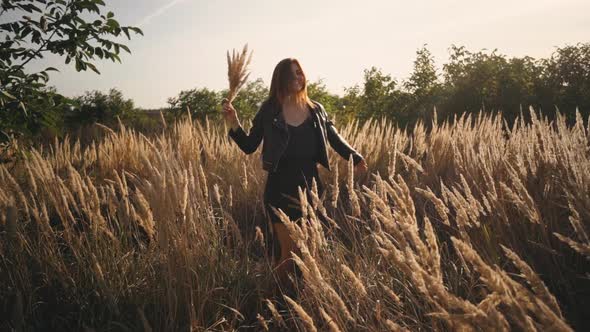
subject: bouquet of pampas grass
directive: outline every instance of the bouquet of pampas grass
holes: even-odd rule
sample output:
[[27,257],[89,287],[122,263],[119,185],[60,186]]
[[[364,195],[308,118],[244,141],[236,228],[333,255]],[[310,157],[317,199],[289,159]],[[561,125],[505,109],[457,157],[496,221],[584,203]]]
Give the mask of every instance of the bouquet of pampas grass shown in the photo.
[[230,58],[229,50],[227,52],[228,74],[229,85],[229,89],[228,96],[222,101],[231,103],[237,95],[240,89],[244,84],[248,78],[249,74],[246,69],[252,60],[252,50],[248,56],[248,45],[246,44],[243,48],[240,54],[234,49]]

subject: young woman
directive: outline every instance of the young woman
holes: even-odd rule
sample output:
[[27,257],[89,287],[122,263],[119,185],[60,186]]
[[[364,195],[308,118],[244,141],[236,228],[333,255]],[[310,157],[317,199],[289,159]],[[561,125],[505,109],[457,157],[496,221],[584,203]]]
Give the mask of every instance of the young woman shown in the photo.
[[365,172],[368,167],[363,157],[340,136],[321,104],[310,99],[307,94],[306,77],[298,61],[292,58],[287,58],[279,62],[274,69],[268,99],[264,101],[254,118],[251,130],[246,134],[241,126],[235,109],[230,103],[224,102],[223,112],[226,123],[230,126],[229,135],[240,148],[247,154],[253,153],[263,140],[262,157],[262,165],[264,170],[268,171],[264,194],[264,202],[267,215],[271,218],[273,229],[281,246],[281,255],[277,262],[276,271],[280,281],[285,281],[288,273],[295,268],[290,253],[298,251],[285,226],[270,208],[272,206],[285,212],[293,222],[302,216],[298,203],[298,186],[311,190],[312,181],[315,177],[320,196],[324,189],[318,174],[317,163],[321,164],[329,170],[327,155],[327,141],[337,153],[347,160],[352,155],[356,173]]

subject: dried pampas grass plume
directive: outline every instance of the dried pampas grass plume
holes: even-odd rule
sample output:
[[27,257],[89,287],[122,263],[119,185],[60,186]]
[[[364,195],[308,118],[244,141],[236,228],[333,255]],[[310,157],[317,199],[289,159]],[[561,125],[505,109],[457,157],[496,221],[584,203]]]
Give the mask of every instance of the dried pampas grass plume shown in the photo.
[[249,74],[246,69],[252,60],[252,50],[248,56],[248,46],[249,45],[245,44],[240,54],[233,48],[231,58],[228,50],[227,52],[228,74],[229,85],[229,89],[227,97],[224,101],[231,103],[237,95],[240,88],[244,85],[248,78]]

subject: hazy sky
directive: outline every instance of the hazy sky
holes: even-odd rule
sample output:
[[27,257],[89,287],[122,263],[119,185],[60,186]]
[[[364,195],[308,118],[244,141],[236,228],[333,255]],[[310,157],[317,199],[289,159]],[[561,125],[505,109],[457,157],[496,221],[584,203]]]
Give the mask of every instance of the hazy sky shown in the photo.
[[219,90],[227,87],[226,49],[241,48],[246,42],[254,51],[251,72],[251,79],[261,77],[268,86],[275,65],[283,58],[294,57],[299,59],[310,81],[322,78],[330,91],[341,95],[343,88],[362,82],[364,69],[374,66],[398,79],[407,78],[411,72],[416,50],[426,43],[432,53],[439,68],[448,61],[448,49],[451,44],[464,45],[471,51],[497,48],[499,53],[512,56],[548,57],[557,47],[590,41],[590,0],[500,0],[490,1],[468,0],[417,1],[370,0],[358,1],[338,0],[292,1],[268,0],[233,1],[225,0],[106,0],[108,10],[112,10],[121,24],[141,26],[145,34],[126,42],[133,54],[123,54],[121,64],[104,61],[97,63],[101,76],[92,72],[76,73],[72,66],[66,67],[62,58],[50,57],[41,63],[36,63],[35,68],[50,65],[60,68],[61,73],[52,73],[50,84],[56,86],[59,92],[69,96],[79,95],[88,90],[108,91],[112,86],[122,90],[125,96],[134,100],[137,106],[148,108],[165,106],[167,98],[175,96],[182,90],[204,87]]

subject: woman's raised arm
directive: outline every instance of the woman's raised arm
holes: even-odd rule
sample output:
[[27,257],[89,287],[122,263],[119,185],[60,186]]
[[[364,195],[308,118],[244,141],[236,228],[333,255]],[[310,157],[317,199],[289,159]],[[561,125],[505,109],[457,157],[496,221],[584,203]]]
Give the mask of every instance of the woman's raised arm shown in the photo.
[[[261,141],[263,136],[263,117],[262,106],[256,114],[253,120],[252,126],[248,134],[246,134],[236,117],[229,130],[228,134],[245,154],[250,154],[255,152]],[[235,110],[231,104],[224,104],[224,110],[225,114],[229,114],[230,118],[232,111],[235,115]],[[229,109],[227,109],[225,105],[229,105]]]

